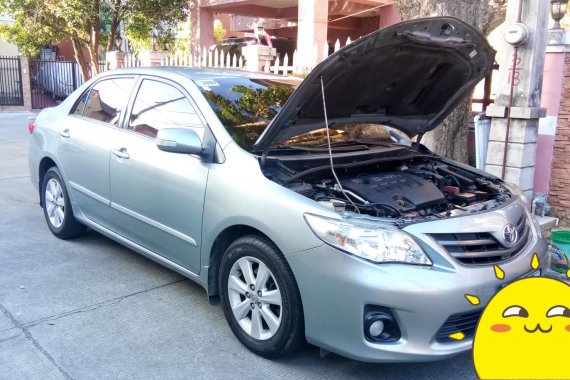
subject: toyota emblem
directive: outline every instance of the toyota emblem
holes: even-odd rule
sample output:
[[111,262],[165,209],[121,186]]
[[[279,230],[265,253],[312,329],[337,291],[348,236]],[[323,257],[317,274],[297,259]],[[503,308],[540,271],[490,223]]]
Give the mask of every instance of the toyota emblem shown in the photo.
[[518,238],[518,231],[515,226],[511,224],[507,224],[503,229],[503,237],[504,241],[507,246],[512,246],[517,242]]

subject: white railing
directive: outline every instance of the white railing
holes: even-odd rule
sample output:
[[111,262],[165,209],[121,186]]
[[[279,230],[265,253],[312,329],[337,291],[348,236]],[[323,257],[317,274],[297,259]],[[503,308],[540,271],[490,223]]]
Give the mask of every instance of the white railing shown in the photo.
[[[211,50],[203,46],[196,55],[189,52],[179,51],[169,53],[165,53],[158,63],[162,66],[177,66],[201,68],[218,68],[243,69],[245,68],[243,56],[237,56],[236,54],[224,53],[216,48]],[[282,59],[278,55],[273,62],[267,62],[263,67],[263,71],[285,76],[295,73],[307,73],[313,69],[319,61],[319,56],[318,51],[321,50],[320,56],[324,59],[329,55],[330,48],[328,43],[324,43],[321,49],[315,44],[308,66],[302,67],[299,62],[297,51],[295,50],[291,58],[288,54],[284,55]],[[128,53],[125,56],[124,66],[129,67],[138,67],[145,66],[137,55]],[[332,47],[335,52],[341,48],[341,42],[337,39]],[[344,45],[345,46],[351,43],[350,36]]]

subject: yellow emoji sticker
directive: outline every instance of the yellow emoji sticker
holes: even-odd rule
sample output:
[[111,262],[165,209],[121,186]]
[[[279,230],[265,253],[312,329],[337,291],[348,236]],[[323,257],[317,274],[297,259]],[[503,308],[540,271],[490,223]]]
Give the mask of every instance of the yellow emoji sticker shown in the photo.
[[473,348],[473,357],[477,375],[483,379],[563,379],[570,379],[570,367],[563,356],[567,354],[570,347],[570,286],[562,281],[543,277],[528,277],[509,284],[503,288],[490,300],[483,313],[477,326]]

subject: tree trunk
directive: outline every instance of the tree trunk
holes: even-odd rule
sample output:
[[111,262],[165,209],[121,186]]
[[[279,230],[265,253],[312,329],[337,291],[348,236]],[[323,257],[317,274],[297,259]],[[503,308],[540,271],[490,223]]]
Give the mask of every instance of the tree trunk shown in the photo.
[[[402,21],[423,17],[438,16],[451,16],[456,17],[474,26],[486,35],[502,22],[505,17],[507,0],[396,0]],[[471,96],[467,97],[443,122],[439,127],[425,135],[422,141],[427,147],[436,153],[462,162],[467,163],[467,138],[471,105]]]
[[117,14],[113,14],[110,27],[110,30],[107,42],[106,49],[107,52],[115,50],[115,43],[116,33],[120,22],[119,17]]
[[92,4],[93,10],[92,14],[93,16],[88,24],[88,28],[90,36],[90,42],[88,46],[89,55],[90,59],[90,62],[92,77],[100,72],[99,61],[99,54],[98,54],[100,43],[100,29],[99,20],[100,4],[100,0],[93,0]]
[[107,52],[115,50],[114,47],[117,29],[118,29],[122,17],[123,7],[122,0],[113,0],[110,2],[111,6],[111,21],[110,30],[107,42],[106,50]]
[[80,41],[76,37],[71,39],[74,52],[74,57],[79,66],[80,70],[82,76],[84,81],[87,81],[90,77],[89,69],[88,64],[83,55],[82,46]]

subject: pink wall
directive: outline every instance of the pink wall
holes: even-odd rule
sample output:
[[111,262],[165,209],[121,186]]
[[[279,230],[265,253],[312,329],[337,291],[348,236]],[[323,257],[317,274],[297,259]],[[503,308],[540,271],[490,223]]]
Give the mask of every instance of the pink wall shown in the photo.
[[549,135],[543,135],[539,134],[537,137],[537,154],[535,166],[535,171],[533,189],[534,193],[540,192],[548,195],[551,174],[553,155],[553,149],[555,140],[555,136]]
[[545,62],[541,101],[541,106],[547,108],[547,115],[552,116],[557,116],[560,104],[563,84],[561,78],[563,78],[565,53],[562,52],[558,53],[550,52],[545,54]]
[[564,67],[565,53],[559,52],[547,52],[545,56],[545,64],[541,100],[541,106],[547,109],[547,116],[539,120],[539,128],[537,140],[537,150],[533,188],[533,192],[549,193],[552,167],[557,119],[558,117],[563,85],[561,78],[564,78]]

